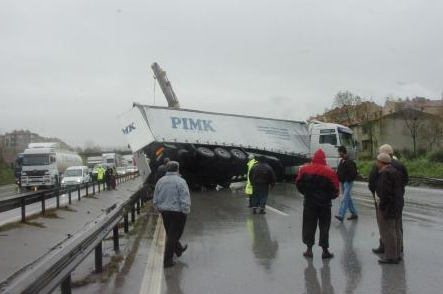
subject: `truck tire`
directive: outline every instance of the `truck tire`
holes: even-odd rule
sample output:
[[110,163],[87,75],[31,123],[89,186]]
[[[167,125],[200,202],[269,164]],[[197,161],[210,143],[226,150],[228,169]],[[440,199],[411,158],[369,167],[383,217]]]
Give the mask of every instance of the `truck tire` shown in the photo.
[[246,161],[247,157],[245,153],[242,151],[238,149],[232,149],[230,152],[233,158],[238,161]]
[[213,151],[208,148],[204,147],[198,147],[196,150],[198,156],[205,158],[210,159],[214,158],[215,155]]
[[214,152],[217,157],[224,160],[228,160],[231,159],[232,155],[227,150],[223,148],[218,147],[214,149]]

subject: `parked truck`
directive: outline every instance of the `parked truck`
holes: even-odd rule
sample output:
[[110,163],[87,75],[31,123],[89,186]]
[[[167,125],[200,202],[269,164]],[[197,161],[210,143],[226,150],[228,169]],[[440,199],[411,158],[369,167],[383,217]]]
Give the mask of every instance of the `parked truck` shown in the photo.
[[37,187],[54,187],[60,185],[62,175],[68,167],[82,165],[82,160],[80,156],[73,152],[65,150],[61,150],[59,143],[30,143],[27,149],[23,153],[21,180],[21,185],[26,188]]
[[103,162],[112,167],[118,167],[123,165],[123,158],[121,154],[115,153],[104,153],[102,154],[103,160]]
[[104,160],[103,156],[90,156],[92,157],[87,157],[86,162],[86,164],[91,171],[94,167],[96,165],[104,162]]

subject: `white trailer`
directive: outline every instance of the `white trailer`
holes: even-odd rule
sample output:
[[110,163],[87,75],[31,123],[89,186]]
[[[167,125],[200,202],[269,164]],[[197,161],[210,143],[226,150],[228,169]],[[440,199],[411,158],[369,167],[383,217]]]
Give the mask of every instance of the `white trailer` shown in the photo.
[[23,153],[23,157],[21,179],[21,183],[22,187],[30,188],[31,187],[42,187],[57,186],[60,184],[61,178],[64,172],[68,167],[82,165],[82,160],[80,156],[73,152],[59,149],[59,143],[31,143]]
[[104,163],[104,159],[103,156],[90,156],[92,157],[87,157],[86,162],[86,166],[87,164],[88,168],[92,170],[96,164]]
[[211,187],[217,184],[224,186],[244,175],[246,170],[246,159],[248,153],[265,156],[280,178],[291,177],[297,172],[300,165],[309,160],[310,156],[320,147],[324,150],[331,166],[336,167],[338,163],[338,155],[337,148],[341,145],[345,145],[351,154],[355,154],[355,147],[351,129],[340,125],[316,123],[311,125],[305,122],[228,114],[182,109],[134,104],[133,109],[121,116],[122,130],[133,152],[143,151],[149,160],[151,170],[155,170],[162,162],[165,157],[180,161],[181,171],[188,182],[195,183]]
[[102,154],[103,160],[103,162],[107,164],[112,167],[118,167],[123,165],[123,158],[121,154],[115,153],[104,153]]

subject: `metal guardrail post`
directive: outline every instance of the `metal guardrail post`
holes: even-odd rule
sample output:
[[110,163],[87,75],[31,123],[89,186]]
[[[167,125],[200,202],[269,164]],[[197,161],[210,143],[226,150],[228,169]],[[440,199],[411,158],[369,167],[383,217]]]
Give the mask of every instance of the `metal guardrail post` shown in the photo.
[[70,186],[67,186],[68,192],[68,197],[69,203],[71,206],[72,202],[72,199],[71,190]]
[[119,252],[119,238],[118,223],[113,229],[113,240],[114,250],[115,252]]
[[78,201],[81,201],[81,190],[80,186],[82,185],[77,185],[77,190],[78,194],[77,192],[78,196]]
[[46,196],[44,192],[41,194],[41,203],[42,209],[41,207],[42,213],[43,216],[45,213],[45,200]]
[[131,205],[131,223],[134,223],[135,221],[135,208],[133,202]]
[[92,187],[93,191],[92,194],[95,195],[95,182],[93,178],[92,183]]
[[89,190],[88,192],[89,188],[88,190],[89,182],[86,182],[86,196],[89,196]]
[[62,281],[61,286],[61,293],[64,294],[71,294],[71,274],[70,274]]
[[129,232],[129,217],[127,212],[125,212],[124,219],[124,232],[127,233]]
[[98,273],[99,273],[103,271],[103,264],[102,259],[103,261],[102,248],[102,242],[100,242],[95,248],[95,272]]
[[25,222],[26,220],[26,201],[24,197],[22,197],[20,201],[21,205],[21,222]]

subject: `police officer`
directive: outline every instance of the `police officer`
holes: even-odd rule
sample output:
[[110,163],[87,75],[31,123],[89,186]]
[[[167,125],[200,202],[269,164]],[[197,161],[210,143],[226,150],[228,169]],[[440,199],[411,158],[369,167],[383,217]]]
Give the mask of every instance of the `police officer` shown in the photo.
[[249,202],[249,203],[248,207],[252,207],[251,199],[252,199],[253,190],[252,185],[250,179],[250,172],[253,166],[259,162],[255,159],[253,154],[249,154],[248,158],[247,167],[247,183],[245,189],[245,194],[247,195]]

